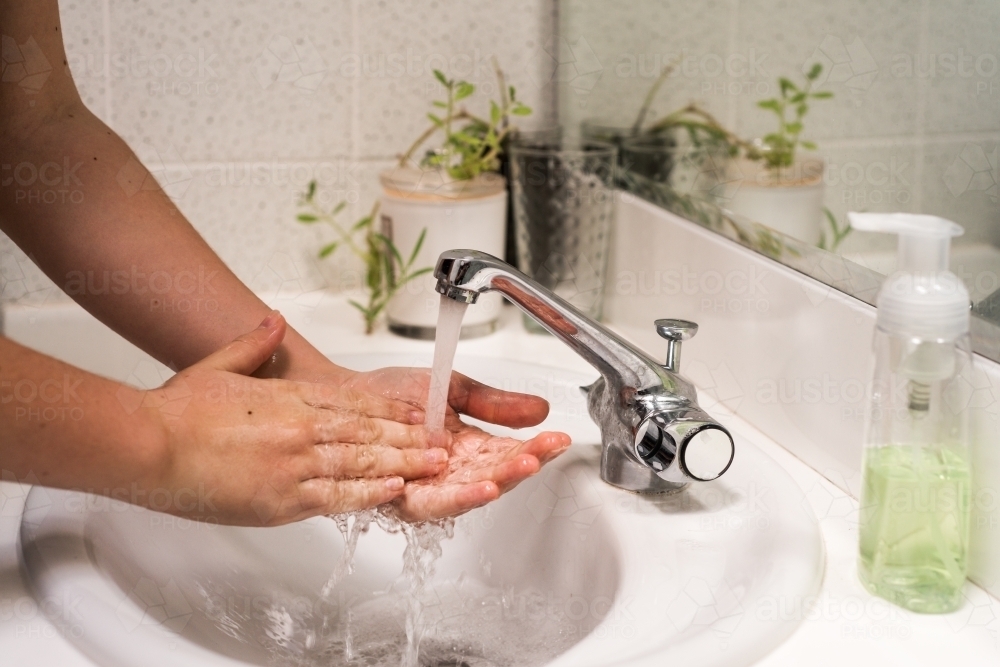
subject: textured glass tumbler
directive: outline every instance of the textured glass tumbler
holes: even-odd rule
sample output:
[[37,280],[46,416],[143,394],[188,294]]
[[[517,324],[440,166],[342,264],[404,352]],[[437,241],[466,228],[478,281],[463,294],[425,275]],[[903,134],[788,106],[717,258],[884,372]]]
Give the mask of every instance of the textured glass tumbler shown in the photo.
[[[601,319],[612,221],[614,216],[614,184],[617,150],[613,145],[591,141],[577,142],[547,134],[542,136],[521,135],[510,146],[511,182],[518,263],[521,270],[592,318]],[[525,327],[537,333],[545,330],[532,319],[525,315]]]

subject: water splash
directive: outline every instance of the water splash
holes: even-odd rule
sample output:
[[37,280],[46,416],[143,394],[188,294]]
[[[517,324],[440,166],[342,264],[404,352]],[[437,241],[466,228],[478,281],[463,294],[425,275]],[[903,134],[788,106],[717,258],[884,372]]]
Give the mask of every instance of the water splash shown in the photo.
[[[332,517],[345,538],[345,553],[338,562],[331,579],[339,577],[325,600],[308,599],[287,589],[269,589],[265,592],[221,588],[208,582],[201,591],[203,612],[232,643],[232,650],[252,663],[259,660],[251,647],[266,650],[268,665],[395,667],[414,664],[423,667],[532,667],[550,662],[590,632],[600,619],[574,615],[580,600],[545,587],[488,585],[470,570],[448,579],[435,576],[435,564],[457,525],[467,526],[462,519],[432,524],[407,524],[399,521],[388,508]],[[359,597],[350,588],[354,546],[372,526],[406,537],[402,578],[387,589],[369,590]],[[240,654],[240,645],[251,653]],[[267,606],[256,606],[263,599]]]

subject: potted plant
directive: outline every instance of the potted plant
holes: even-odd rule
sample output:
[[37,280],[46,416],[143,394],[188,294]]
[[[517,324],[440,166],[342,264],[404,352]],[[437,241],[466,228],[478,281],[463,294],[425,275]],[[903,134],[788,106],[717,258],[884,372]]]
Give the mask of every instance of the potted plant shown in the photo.
[[[658,167],[641,162],[642,151],[629,151],[630,146],[641,146],[641,138],[666,135],[685,140],[686,145],[676,151],[686,163],[694,165],[693,173],[705,177],[702,184],[686,188],[708,195],[728,209],[784,234],[823,248],[835,247],[850,231],[848,227],[840,228],[829,213],[825,218],[831,226],[830,237],[822,230],[824,185],[823,181],[824,163],[820,157],[799,155],[799,149],[816,150],[815,143],[802,139],[803,122],[812,101],[833,97],[830,91],[814,91],[813,87],[822,72],[822,64],[816,63],[805,74],[805,81],[801,86],[784,77],[778,79],[779,96],[759,101],[757,106],[773,113],[778,123],[775,131],[752,141],[744,140],[727,129],[709,113],[692,103],[643,127],[642,122],[652,98],[670,70],[665,71],[653,86],[646,98],[630,138],[624,141],[623,161],[636,163],[631,174],[646,178],[651,173],[664,174],[663,157]],[[678,160],[671,157],[669,167],[673,168]],[[682,179],[674,177],[674,187]]]
[[822,65],[816,62],[805,75],[805,82],[800,86],[786,78],[779,78],[779,96],[758,102],[758,106],[773,113],[778,123],[775,131],[753,141],[736,164],[742,179],[727,207],[734,212],[763,223],[775,230],[813,245],[819,245],[823,236],[822,230],[824,185],[824,162],[820,157],[798,155],[798,149],[816,150],[816,144],[801,138],[803,123],[811,101],[833,97],[829,91],[812,91],[813,85],[821,73]]
[[337,218],[347,204],[342,201],[329,211],[322,208],[316,198],[317,186],[316,181],[311,181],[300,202],[300,212],[297,219],[304,224],[325,223],[335,231],[337,238],[321,247],[318,253],[320,259],[332,256],[339,248],[346,248],[360,260],[363,266],[364,288],[367,293],[366,303],[350,298],[349,303],[359,311],[363,317],[366,335],[373,333],[378,319],[392,299],[402,287],[413,280],[431,272],[431,267],[415,268],[418,255],[422,248],[424,237],[423,233],[413,245],[405,261],[393,241],[378,230],[375,223],[379,212],[379,202],[375,203],[370,213],[348,227],[342,226]]
[[[339,226],[334,218],[344,204],[327,213],[316,207],[313,184],[302,203],[310,208],[298,216],[303,223],[324,221],[335,225],[339,238],[319,251],[322,258],[344,245],[363,258],[366,268],[366,284],[369,294],[369,304],[353,303],[363,313],[369,333],[382,312],[386,312],[389,329],[397,334],[424,339],[434,339],[439,299],[431,270],[441,252],[454,248],[472,248],[500,256],[504,255],[508,197],[505,178],[498,173],[504,143],[515,129],[510,117],[530,115],[531,109],[516,99],[515,87],[507,85],[502,71],[496,67],[500,99],[490,101],[487,113],[478,116],[461,104],[476,92],[472,83],[447,78],[439,69],[433,74],[444,90],[444,99],[433,101],[434,110],[427,114],[429,125],[400,157],[396,165],[379,174],[383,194],[370,213],[348,229]],[[495,329],[503,299],[498,294],[486,294],[466,311],[461,337],[483,335]],[[364,243],[346,242],[355,235],[363,235]],[[437,136],[441,139],[431,149],[424,146]]]

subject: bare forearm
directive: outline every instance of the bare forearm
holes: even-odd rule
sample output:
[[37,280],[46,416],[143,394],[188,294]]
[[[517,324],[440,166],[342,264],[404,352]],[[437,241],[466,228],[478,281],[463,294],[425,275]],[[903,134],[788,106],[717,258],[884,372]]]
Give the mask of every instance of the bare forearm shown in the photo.
[[148,407],[143,407],[144,392],[86,372],[0,337],[0,469],[13,472],[19,479],[36,479],[43,484],[62,488],[80,488],[104,494],[104,489],[128,488],[132,483],[145,486],[163,465],[162,434]]
[[[81,104],[60,108],[59,115],[38,126],[29,136],[3,142],[11,164],[50,165],[45,173],[48,182],[60,181],[52,188],[37,180],[29,186],[18,186],[16,174],[4,175],[14,183],[3,189],[0,217],[5,231],[23,249],[31,255],[51,279],[91,313],[166,364],[183,369],[259,322],[270,310],[219,259],[141,165],[126,144]],[[270,373],[288,375],[291,369],[305,369],[323,358],[296,333],[290,332]]]

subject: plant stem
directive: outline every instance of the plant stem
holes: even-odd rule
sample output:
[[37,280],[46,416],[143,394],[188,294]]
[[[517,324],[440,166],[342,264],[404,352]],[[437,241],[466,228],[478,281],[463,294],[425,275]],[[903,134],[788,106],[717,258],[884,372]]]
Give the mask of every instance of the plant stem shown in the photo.
[[658,91],[669,75],[673,72],[675,67],[674,63],[669,63],[663,70],[648,92],[644,100],[632,129],[632,137],[639,134],[643,123],[651,105]]

